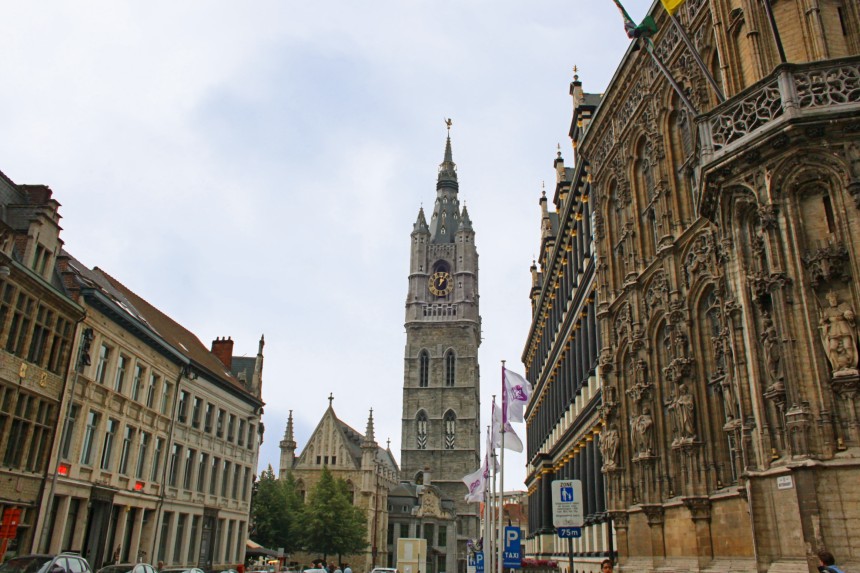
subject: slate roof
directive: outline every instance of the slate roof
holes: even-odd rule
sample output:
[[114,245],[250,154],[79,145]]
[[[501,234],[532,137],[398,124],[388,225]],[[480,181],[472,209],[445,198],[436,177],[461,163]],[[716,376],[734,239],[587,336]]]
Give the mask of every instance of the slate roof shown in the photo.
[[248,391],[246,386],[224,367],[223,363],[191,332],[132,291],[119,281],[98,267],[89,269],[63,249],[61,256],[68,259],[69,268],[75,281],[80,289],[96,289],[111,300],[131,317],[141,323],[173,348],[177,352],[190,360],[194,367],[204,371],[221,382],[242,393],[247,398],[263,406],[261,400]]

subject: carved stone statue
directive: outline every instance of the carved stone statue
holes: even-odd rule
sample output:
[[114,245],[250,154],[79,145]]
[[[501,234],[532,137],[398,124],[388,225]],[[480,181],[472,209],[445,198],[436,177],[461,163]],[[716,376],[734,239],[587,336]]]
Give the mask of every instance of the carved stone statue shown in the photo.
[[763,332],[761,336],[765,357],[766,365],[771,387],[782,384],[783,375],[781,369],[781,352],[777,332],[772,320],[768,315],[765,315],[763,322]]
[[619,444],[619,432],[614,422],[608,429],[600,434],[601,438],[600,443],[600,451],[602,455],[604,464],[604,469],[612,469],[616,468],[617,464],[616,458]]
[[832,367],[834,377],[842,375],[857,374],[857,337],[856,316],[853,308],[848,303],[840,303],[838,296],[833,290],[827,293],[828,306],[821,311],[820,327],[823,343]]
[[634,451],[635,453],[634,458],[645,457],[649,457],[653,455],[653,421],[649,405],[643,407],[642,413],[632,418],[631,423]]
[[695,438],[695,423],[694,419],[695,409],[694,399],[687,388],[683,383],[678,386],[678,395],[674,401],[673,406],[677,419],[679,438],[686,440],[690,440]]

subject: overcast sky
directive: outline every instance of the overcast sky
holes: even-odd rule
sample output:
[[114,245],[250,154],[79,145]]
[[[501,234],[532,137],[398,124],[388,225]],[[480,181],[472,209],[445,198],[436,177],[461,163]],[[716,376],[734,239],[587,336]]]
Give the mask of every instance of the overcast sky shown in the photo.
[[[575,64],[586,91],[600,94],[606,87],[629,43],[612,0],[496,0],[136,1],[8,2],[0,10],[0,170],[17,183],[49,184],[61,205],[64,246],[88,267],[99,266],[193,332],[208,346],[218,336],[232,336],[236,355],[255,355],[260,334],[266,338],[263,394],[266,431],[259,467],[276,466],[288,412],[293,409],[300,449],[326,409],[331,391],[337,415],[363,434],[369,409],[374,408],[377,440],[399,456],[409,238],[420,205],[432,208],[438,164],[442,161],[446,131],[443,118],[453,118],[452,141],[461,193],[474,225],[480,262],[482,428],[488,424],[490,396],[499,392],[501,359],[518,372],[530,322],[529,267],[538,247],[541,184],[552,193],[557,143],[571,166],[569,85]],[[506,452],[506,489],[523,489],[526,456]],[[627,9],[637,21],[650,5],[642,0],[627,0]]]

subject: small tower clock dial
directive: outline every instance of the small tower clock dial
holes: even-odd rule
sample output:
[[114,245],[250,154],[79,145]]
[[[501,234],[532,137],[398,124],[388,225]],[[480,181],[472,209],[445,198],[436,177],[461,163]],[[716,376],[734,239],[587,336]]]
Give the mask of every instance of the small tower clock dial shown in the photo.
[[440,297],[445,296],[451,292],[453,286],[450,274],[446,272],[436,272],[429,278],[429,291],[435,296]]

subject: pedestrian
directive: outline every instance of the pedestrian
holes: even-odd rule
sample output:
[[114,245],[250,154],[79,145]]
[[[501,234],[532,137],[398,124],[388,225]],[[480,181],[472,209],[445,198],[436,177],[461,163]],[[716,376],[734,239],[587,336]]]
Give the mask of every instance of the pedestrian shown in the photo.
[[841,569],[836,566],[833,554],[825,550],[820,550],[817,554],[819,561],[818,570],[823,573],[844,573]]
[[348,563],[344,563],[343,566],[343,573],[353,573],[351,568],[350,568]]
[[604,559],[601,563],[601,573],[612,573],[613,571],[613,563],[611,559],[607,558],[608,559]]
[[337,565],[333,566],[335,567],[334,573],[343,573],[341,567]]
[[156,568],[159,572],[163,569],[164,565],[164,561],[160,560],[159,560]]

